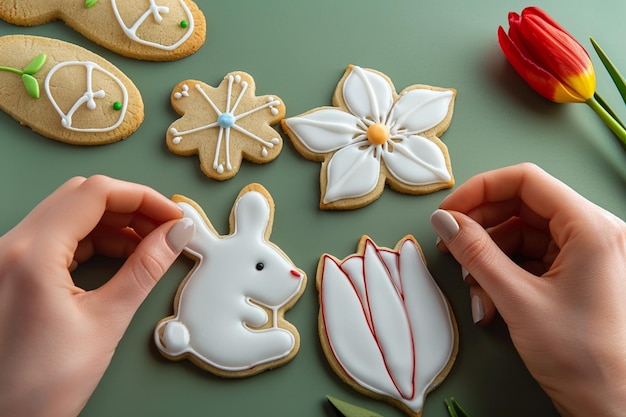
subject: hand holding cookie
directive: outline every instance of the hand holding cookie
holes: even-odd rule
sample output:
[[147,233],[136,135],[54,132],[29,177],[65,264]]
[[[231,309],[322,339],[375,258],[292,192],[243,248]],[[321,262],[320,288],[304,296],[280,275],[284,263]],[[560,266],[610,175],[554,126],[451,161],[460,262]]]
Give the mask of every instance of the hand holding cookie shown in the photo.
[[[563,416],[622,416],[626,397],[626,360],[622,352],[626,342],[626,311],[623,300],[626,289],[626,223],[587,200],[534,165],[523,164],[477,175],[461,186],[446,199],[432,217],[431,222],[445,245],[469,273],[465,279],[471,286],[474,320],[480,324],[489,323],[497,310],[508,325],[512,340],[530,372],[552,399]],[[516,264],[512,259],[524,261]]]
[[[67,182],[41,203],[17,226],[0,238],[0,332],[0,405],[3,415],[20,416],[77,416],[102,377],[120,340],[136,310],[191,237],[195,229],[173,202],[147,187],[98,176],[87,179],[75,178]],[[74,284],[70,271],[95,253],[128,259],[116,274],[104,285],[94,291],[85,291]]]

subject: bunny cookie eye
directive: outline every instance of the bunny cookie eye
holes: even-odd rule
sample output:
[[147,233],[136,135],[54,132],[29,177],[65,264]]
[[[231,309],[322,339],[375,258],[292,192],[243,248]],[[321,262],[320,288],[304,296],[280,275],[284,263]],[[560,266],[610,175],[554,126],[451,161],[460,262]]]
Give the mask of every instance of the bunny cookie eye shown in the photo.
[[257,271],[261,271],[263,270],[265,266],[264,263],[260,262],[258,262],[255,267]]

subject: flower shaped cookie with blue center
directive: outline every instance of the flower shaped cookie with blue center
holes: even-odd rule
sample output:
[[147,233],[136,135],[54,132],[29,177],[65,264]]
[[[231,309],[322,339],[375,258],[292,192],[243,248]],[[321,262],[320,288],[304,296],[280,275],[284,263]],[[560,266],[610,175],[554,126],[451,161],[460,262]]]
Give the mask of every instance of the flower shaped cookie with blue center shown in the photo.
[[381,195],[386,183],[395,190],[410,194],[423,194],[454,186],[454,181],[447,146],[437,137],[447,129],[451,121],[456,90],[414,84],[397,94],[394,85],[387,76],[377,71],[350,65],[336,88],[333,98],[333,107],[320,107],[298,116],[282,120],[282,127],[300,153],[307,159],[323,162],[320,175],[321,191],[320,209],[352,209],[364,206],[374,201]]

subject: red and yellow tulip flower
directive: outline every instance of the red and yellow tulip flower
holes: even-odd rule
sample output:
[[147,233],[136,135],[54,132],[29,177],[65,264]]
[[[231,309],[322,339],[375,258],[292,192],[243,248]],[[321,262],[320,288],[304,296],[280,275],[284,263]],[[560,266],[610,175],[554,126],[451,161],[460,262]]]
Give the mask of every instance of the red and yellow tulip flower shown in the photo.
[[500,26],[498,30],[498,39],[505,56],[520,75],[533,89],[546,98],[554,102],[565,103],[585,102],[592,97],[595,91],[595,73],[590,57],[582,45],[577,41],[562,27],[542,10],[535,7],[528,7],[522,11],[521,15],[514,12],[508,13],[509,27],[508,33]]
[[[515,70],[534,90],[547,99],[559,103],[584,103],[590,106],[621,141],[626,145],[626,130],[621,122],[614,117],[614,113],[596,93],[596,77],[590,56],[582,45],[560,25],[539,7],[527,7],[519,14],[510,11],[508,18],[509,24],[508,33],[501,25],[498,29],[498,40],[504,54]],[[617,71],[605,62],[602,51],[594,44],[626,102],[626,85],[623,80],[619,81]]]

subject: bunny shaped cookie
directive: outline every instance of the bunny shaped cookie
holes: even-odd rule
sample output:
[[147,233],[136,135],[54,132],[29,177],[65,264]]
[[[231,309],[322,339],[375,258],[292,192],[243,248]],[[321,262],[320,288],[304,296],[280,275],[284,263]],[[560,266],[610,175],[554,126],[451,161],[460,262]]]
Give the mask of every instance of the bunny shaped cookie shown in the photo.
[[189,0],[75,0],[71,1],[59,0],[24,0],[16,1],[0,2],[0,18],[14,24],[26,26],[38,25],[59,19],[92,41],[122,55],[138,59],[157,61],[166,61],[180,59],[197,51],[205,41],[206,31],[205,17],[195,3]]
[[185,249],[186,253],[196,260],[196,265],[180,286],[175,301],[175,314],[160,321],[154,331],[155,343],[163,355],[174,360],[187,358],[199,366],[219,375],[231,377],[249,376],[283,364],[294,357],[299,347],[299,335],[295,327],[283,319],[284,312],[292,307],[305,289],[306,277],[281,250],[268,240],[272,228],[274,210],[272,198],[262,186],[253,183],[241,191],[233,207],[230,218],[231,234],[222,237],[217,233],[200,207],[194,202],[180,195],[173,198],[196,225],[195,236]]

